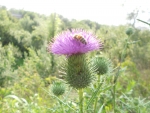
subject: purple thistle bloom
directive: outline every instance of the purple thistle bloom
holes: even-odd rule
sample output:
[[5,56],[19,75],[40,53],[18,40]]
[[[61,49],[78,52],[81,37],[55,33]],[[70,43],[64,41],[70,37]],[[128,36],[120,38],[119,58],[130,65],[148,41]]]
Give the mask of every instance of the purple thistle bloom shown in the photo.
[[[102,47],[102,43],[99,42],[96,36],[91,33],[88,32],[84,30],[78,29],[73,29],[72,31],[66,30],[68,31],[65,31],[58,35],[54,38],[54,42],[49,44],[48,48],[47,48],[49,52],[56,54],[62,55],[66,55],[69,56],[75,54],[86,53],[86,52],[95,50],[103,48]],[[80,39],[78,40],[73,37],[76,35],[80,35],[85,39]],[[82,42],[85,41],[84,43]]]

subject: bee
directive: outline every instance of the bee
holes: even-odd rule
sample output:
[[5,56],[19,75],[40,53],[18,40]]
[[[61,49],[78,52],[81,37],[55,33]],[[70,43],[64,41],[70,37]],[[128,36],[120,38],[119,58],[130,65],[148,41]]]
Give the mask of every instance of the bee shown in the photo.
[[73,38],[81,42],[81,43],[86,45],[87,43],[83,36],[81,35],[75,35]]

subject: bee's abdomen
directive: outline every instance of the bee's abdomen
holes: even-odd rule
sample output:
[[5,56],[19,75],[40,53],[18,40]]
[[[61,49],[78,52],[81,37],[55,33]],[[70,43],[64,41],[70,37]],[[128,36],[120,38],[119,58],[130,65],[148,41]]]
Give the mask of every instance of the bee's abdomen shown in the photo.
[[82,41],[80,42],[86,45],[87,43],[85,39],[83,38],[82,37],[80,41]]

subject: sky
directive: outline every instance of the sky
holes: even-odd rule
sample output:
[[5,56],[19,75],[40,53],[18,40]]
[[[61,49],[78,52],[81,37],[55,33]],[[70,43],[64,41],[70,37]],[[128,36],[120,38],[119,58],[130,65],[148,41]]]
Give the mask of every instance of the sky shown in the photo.
[[[95,21],[101,24],[112,25],[122,25],[127,23],[128,22],[126,18],[127,18],[127,14],[138,8],[140,11],[138,17],[138,18],[143,20],[146,21],[149,19],[150,19],[150,7],[149,9],[150,0],[1,0],[0,5],[6,6],[8,10],[9,9],[11,8],[20,9],[36,12],[42,14],[49,15],[54,12],[59,14],[66,18],[71,19],[81,20],[86,19],[93,21]],[[143,23],[137,22],[137,25],[144,25]],[[140,12],[144,9],[145,13]]]

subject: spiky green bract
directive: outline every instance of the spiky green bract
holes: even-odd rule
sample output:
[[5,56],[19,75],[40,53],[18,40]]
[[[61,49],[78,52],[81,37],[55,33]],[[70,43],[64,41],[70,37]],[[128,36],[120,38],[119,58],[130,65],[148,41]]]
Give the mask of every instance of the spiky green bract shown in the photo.
[[66,79],[69,85],[73,87],[73,88],[80,89],[84,88],[90,85],[90,84],[92,80],[92,70],[93,70],[91,66],[89,69],[89,63],[87,63],[87,61],[85,57],[85,54],[76,54],[72,55],[68,58],[67,71]]
[[109,70],[109,60],[107,58],[99,56],[95,56],[97,57],[92,58],[91,63],[94,67],[95,65],[96,70],[98,75],[102,75],[107,73]]
[[131,27],[127,29],[126,32],[127,35],[130,36],[132,35],[134,31],[133,28],[131,28]]
[[54,82],[52,87],[52,91],[54,94],[54,95],[58,96],[63,95],[65,91],[65,87],[63,83],[59,82]]

